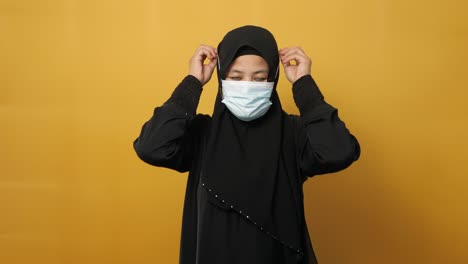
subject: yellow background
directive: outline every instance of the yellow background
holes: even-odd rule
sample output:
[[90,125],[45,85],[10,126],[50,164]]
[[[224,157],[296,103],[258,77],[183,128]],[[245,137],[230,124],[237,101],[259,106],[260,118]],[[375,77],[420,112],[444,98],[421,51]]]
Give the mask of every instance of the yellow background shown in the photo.
[[[0,0],[0,166],[0,264],[25,263],[178,263],[182,210],[187,174],[150,166],[139,160],[131,145],[144,122],[151,117],[153,108],[163,103],[188,71],[188,61],[199,44],[217,45],[228,30],[248,23],[263,26],[274,32],[280,47],[300,45],[313,60],[312,73],[328,102],[338,108],[340,116],[361,143],[362,153],[360,160],[344,171],[312,178],[304,184],[307,222],[320,264],[468,263],[468,187],[467,95],[468,25],[466,1],[447,0],[411,1],[404,0],[254,1],[238,1],[62,0]],[[205,87],[197,112],[211,114],[216,90],[214,77]],[[279,89],[284,109],[291,113],[298,113],[292,98],[291,86],[282,72]]]

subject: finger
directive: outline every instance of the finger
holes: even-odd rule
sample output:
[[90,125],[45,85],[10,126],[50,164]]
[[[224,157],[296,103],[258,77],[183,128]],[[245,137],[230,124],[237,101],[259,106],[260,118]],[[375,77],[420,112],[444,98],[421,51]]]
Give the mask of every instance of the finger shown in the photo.
[[281,48],[279,51],[279,55],[282,56],[290,50],[290,48],[288,47],[283,47],[285,48]]
[[215,59],[211,59],[213,60],[210,60],[208,64],[206,65],[210,70],[214,69],[214,68],[216,65],[217,61]]
[[292,57],[289,58],[291,59],[287,59],[281,60],[281,63],[285,66],[295,66],[297,65],[297,61]]
[[194,57],[198,57],[198,59],[200,59],[202,55],[207,55],[211,57],[212,57],[212,55],[208,53],[209,49],[206,45],[200,45],[197,49],[194,54]]
[[311,64],[312,62],[309,56],[308,56],[301,50],[299,50],[297,54],[299,59],[299,62],[302,63]]
[[299,47],[284,47],[279,50],[280,55],[284,55],[291,52],[303,52],[303,50]]
[[212,50],[216,50],[216,48],[212,46],[204,44],[201,44],[200,47],[202,47],[207,48]]
[[215,54],[217,54],[217,49],[215,47],[211,46],[205,46]]
[[210,54],[206,56],[205,60],[208,59],[210,63],[211,62],[216,61],[217,59],[217,55],[215,54],[210,53]]
[[204,64],[207,65],[211,65],[211,64],[215,65],[217,62],[216,56],[214,57],[209,57],[205,58],[204,62],[205,62],[207,58],[209,60]]
[[282,58],[287,57],[292,54],[298,54],[305,57],[308,57],[303,50],[299,47],[293,47],[284,51],[284,53],[279,56]]
[[206,56],[209,55],[209,52],[206,47],[202,45],[203,46],[200,46],[196,53],[197,56],[200,57],[204,55]]
[[287,48],[289,49],[285,50],[281,57],[283,57],[283,58],[291,55],[292,54],[299,54],[299,52],[297,48]]
[[308,58],[304,56],[297,53],[294,53],[282,58],[282,62],[285,63],[289,63],[287,62],[295,61],[297,65],[298,64],[307,62]]
[[210,60],[212,60],[217,56],[210,51],[210,50],[203,48],[199,50],[199,51],[195,56],[197,61],[201,61],[203,63],[206,59],[207,57]]
[[296,55],[302,58],[309,59],[309,58],[300,48],[296,47],[294,48],[293,48],[284,53],[285,54],[281,56],[281,59],[285,59],[289,58],[294,55]]
[[282,55],[280,55],[280,59],[283,61],[289,61],[291,57],[295,55],[296,54],[298,53],[296,52],[293,51],[293,50],[289,50],[287,51]]
[[203,52],[210,57],[214,57],[215,55],[214,49],[211,47],[207,46],[203,46],[202,49]]
[[298,46],[297,48],[296,46],[297,50],[298,53],[304,55],[302,56],[307,56],[303,49],[302,48]]
[[216,47],[215,49],[214,47],[207,45],[201,45],[200,48],[206,50],[208,50],[212,57],[214,57],[217,53]]
[[206,47],[203,50],[209,59],[211,60],[217,57],[217,55],[215,51],[214,50],[214,49]]
[[294,65],[289,62],[284,63],[282,64],[285,70],[289,68],[293,68],[298,66],[296,65]]
[[285,62],[287,63],[282,63],[283,67],[285,71],[289,71],[289,70],[294,68],[298,66],[297,65],[293,65],[289,62]]

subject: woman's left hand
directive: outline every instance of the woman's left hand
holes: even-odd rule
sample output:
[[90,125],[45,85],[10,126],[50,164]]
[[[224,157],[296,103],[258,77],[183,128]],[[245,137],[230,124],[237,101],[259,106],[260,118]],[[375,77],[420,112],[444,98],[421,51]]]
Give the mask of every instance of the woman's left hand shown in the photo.
[[[287,79],[292,83],[293,83],[301,77],[311,73],[311,66],[312,62],[311,60],[300,47],[287,47],[279,50],[280,60],[283,65]],[[291,64],[291,60],[295,62],[295,64]]]

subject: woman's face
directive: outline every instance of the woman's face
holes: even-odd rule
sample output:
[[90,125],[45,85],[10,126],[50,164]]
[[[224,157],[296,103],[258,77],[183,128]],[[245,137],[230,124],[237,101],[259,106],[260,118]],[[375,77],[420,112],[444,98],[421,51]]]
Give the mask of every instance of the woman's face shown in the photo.
[[268,77],[269,69],[267,62],[260,56],[256,55],[243,55],[236,58],[230,66],[226,76],[226,80],[249,81],[253,81],[266,82]]

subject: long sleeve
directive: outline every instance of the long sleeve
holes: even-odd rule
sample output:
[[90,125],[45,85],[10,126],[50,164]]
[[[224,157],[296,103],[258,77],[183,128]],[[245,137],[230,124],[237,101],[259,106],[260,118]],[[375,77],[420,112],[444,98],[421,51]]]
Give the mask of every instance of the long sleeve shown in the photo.
[[349,131],[346,127],[344,122],[339,118],[337,109],[325,102],[324,97],[318,87],[311,75],[306,75],[293,82],[293,94],[295,102],[300,112],[300,117],[296,118],[297,130],[297,143],[299,168],[303,182],[309,177],[316,175],[335,172],[345,169],[360,157],[360,146],[358,141]]
[[192,75],[187,75],[175,89],[170,98],[161,106],[156,107],[153,112],[153,116],[144,124],[138,137],[133,143],[134,150],[140,159],[149,164],[173,169],[183,173],[190,170],[194,152],[199,141],[199,137],[201,121],[206,119],[207,115],[196,115],[196,110],[202,90],[202,83]]

